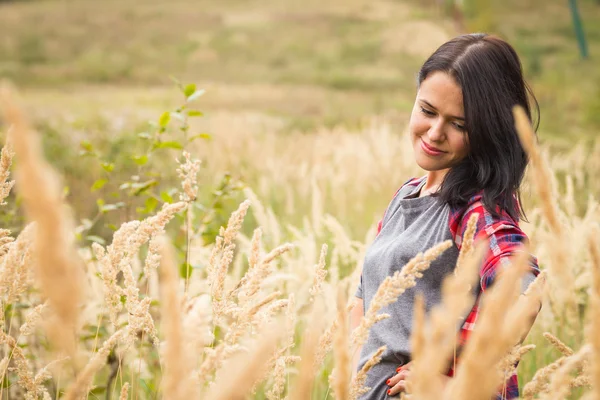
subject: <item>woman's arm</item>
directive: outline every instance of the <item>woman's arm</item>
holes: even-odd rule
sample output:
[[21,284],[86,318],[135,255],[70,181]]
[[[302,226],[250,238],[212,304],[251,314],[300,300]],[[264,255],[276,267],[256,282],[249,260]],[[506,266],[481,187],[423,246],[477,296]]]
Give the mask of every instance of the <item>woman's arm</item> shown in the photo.
[[[352,332],[359,325],[364,315],[364,302],[362,298],[356,298],[355,305],[350,312],[350,326]],[[359,361],[360,353],[361,349],[355,349],[352,355],[352,377],[356,374]]]

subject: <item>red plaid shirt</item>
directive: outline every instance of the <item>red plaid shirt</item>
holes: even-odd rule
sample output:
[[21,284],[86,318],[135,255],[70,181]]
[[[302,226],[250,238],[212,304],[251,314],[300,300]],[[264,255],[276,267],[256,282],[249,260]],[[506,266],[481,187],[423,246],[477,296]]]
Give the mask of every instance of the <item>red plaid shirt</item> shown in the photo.
[[[465,207],[457,208],[451,208],[448,224],[456,245],[460,249],[469,218],[474,213],[479,214],[475,233],[475,241],[482,238],[488,238],[490,246],[484,259],[480,271],[480,279],[481,293],[492,284],[499,268],[503,264],[508,261],[508,257],[514,252],[520,250],[521,244],[527,241],[527,237],[519,227],[518,222],[512,219],[508,214],[497,209],[501,217],[493,217],[483,206],[481,192],[471,198]],[[479,312],[479,297],[475,303],[460,330],[458,337],[460,347],[464,346],[470,334],[474,330]],[[506,400],[518,398],[519,394],[517,375],[513,374],[500,389],[495,397],[495,400]],[[403,185],[417,187],[425,177],[411,179]],[[539,272],[536,258],[532,256],[530,262],[532,270],[537,276]],[[378,224],[377,234],[382,228],[382,219]],[[454,372],[451,368],[447,374],[452,377]]]

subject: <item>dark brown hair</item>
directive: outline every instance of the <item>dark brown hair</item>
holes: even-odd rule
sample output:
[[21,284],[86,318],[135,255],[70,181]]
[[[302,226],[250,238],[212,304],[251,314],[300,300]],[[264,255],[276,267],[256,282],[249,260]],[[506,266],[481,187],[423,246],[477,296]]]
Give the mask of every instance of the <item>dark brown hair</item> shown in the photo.
[[516,52],[510,44],[495,36],[479,33],[458,36],[439,47],[424,63],[418,74],[418,86],[432,73],[438,71],[445,72],[454,78],[462,90],[465,116],[465,122],[470,148],[468,156],[458,164],[452,167],[445,177],[440,189],[439,198],[452,206],[460,207],[466,205],[472,196],[483,191],[483,205],[494,215],[498,216],[497,207],[506,212],[516,221],[525,217],[520,200],[520,187],[528,161],[527,155],[521,145],[514,124],[512,109],[515,105],[523,106],[531,122],[532,116],[530,98],[535,107],[537,117],[535,128],[539,127],[539,106],[530,88],[523,78],[522,65]]

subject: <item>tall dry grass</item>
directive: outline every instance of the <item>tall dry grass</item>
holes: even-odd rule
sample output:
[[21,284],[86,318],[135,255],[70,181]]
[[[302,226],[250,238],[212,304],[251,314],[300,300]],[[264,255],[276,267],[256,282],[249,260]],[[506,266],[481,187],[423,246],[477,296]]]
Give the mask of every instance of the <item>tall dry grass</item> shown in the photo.
[[[187,154],[181,168],[181,202],[165,205],[157,214],[141,221],[124,221],[108,246],[95,245],[90,249],[73,247],[74,233],[51,167],[45,162],[36,137],[9,92],[1,92],[17,163],[17,188],[31,224],[15,238],[10,232],[0,232],[0,272],[2,315],[0,373],[4,378],[0,398],[90,398],[101,389],[107,396],[223,399],[264,398],[355,398],[364,391],[364,373],[379,361],[383,348],[373,354],[369,363],[353,377],[349,367],[352,354],[365,340],[371,326],[387,316],[378,312],[415,283],[423,269],[452,243],[443,243],[410,261],[400,273],[386,279],[357,331],[349,331],[348,308],[358,280],[364,249],[373,236],[372,229],[362,241],[353,239],[340,219],[322,212],[325,202],[343,204],[339,215],[350,217],[357,206],[345,196],[363,197],[371,189],[377,192],[387,183],[373,178],[377,172],[400,183],[412,173],[410,162],[397,156],[408,152],[399,137],[381,127],[350,135],[340,132],[321,132],[298,141],[291,151],[283,138],[267,144],[276,150],[261,149],[254,139],[229,144],[231,151],[279,152],[283,155],[256,161],[258,182],[209,248],[191,234],[190,260],[206,268],[194,270],[188,282],[177,277],[175,258],[163,236],[168,222],[194,202],[196,164]],[[427,315],[416,311],[413,372],[408,394],[417,399],[450,398],[489,399],[518,361],[539,353],[541,345],[517,347],[527,323],[543,299],[552,307],[543,307],[533,332],[549,331],[559,338],[547,335],[563,356],[542,367],[524,387],[525,398],[565,398],[572,389],[592,387],[586,396],[598,400],[599,379],[598,224],[600,218],[595,200],[590,199],[585,210],[573,199],[574,178],[566,178],[570,192],[559,198],[558,178],[543,162],[533,161],[531,180],[537,184],[540,207],[530,212],[530,224],[524,225],[532,239],[529,250],[538,256],[549,278],[545,289],[542,274],[523,297],[516,291],[525,263],[525,253],[517,255],[485,296],[478,326],[462,353],[455,378],[445,387],[434,382],[453,357],[456,344],[456,323],[465,311],[481,253],[469,237],[474,231],[468,228],[456,273],[444,283],[442,304]],[[297,186],[311,210],[301,227],[283,226],[274,210],[259,201],[266,191]],[[4,146],[0,166],[0,187],[4,196],[13,188],[10,179],[11,147]],[[587,335],[565,345],[565,323],[587,328]],[[248,212],[261,228],[248,238],[241,229]],[[517,115],[524,140],[528,139],[528,125]],[[18,307],[30,309],[25,318],[13,310]],[[531,141],[528,150],[535,160],[537,148]],[[585,314],[564,311],[578,305]],[[227,165],[242,167],[231,155]],[[57,321],[50,328],[43,321]],[[289,213],[298,205],[290,203]]]

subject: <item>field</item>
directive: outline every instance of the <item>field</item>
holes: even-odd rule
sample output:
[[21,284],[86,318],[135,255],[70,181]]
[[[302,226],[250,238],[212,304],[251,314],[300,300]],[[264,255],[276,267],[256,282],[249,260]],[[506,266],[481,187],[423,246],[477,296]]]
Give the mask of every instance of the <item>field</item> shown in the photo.
[[[461,29],[494,31],[509,39],[521,54],[526,74],[541,104],[540,152],[547,166],[529,170],[523,195],[529,221],[522,224],[532,241],[531,249],[548,275],[543,308],[526,342],[537,346],[520,361],[518,372],[523,386],[541,369],[560,359],[539,398],[567,398],[556,391],[571,387],[573,399],[592,389],[598,399],[598,329],[597,285],[599,264],[592,250],[598,247],[600,172],[600,69],[594,55],[600,54],[600,5],[590,0],[579,2],[592,57],[580,61],[566,4],[467,1],[460,25],[438,2],[386,1],[194,1],[98,2],[81,0],[65,3],[49,0],[0,3],[0,74],[20,89],[21,100],[3,91],[4,127],[0,132],[3,146],[14,123],[11,141],[16,154],[10,170],[8,147],[4,147],[0,178],[0,195],[7,198],[0,215],[0,233],[0,283],[4,322],[0,398],[110,398],[126,390],[125,398],[190,398],[202,391],[204,398],[244,398],[255,385],[253,398],[349,398],[349,371],[343,367],[350,348],[345,309],[354,292],[364,250],[374,237],[374,226],[398,185],[412,176],[420,176],[404,131],[414,98],[415,72],[430,52]],[[560,352],[543,337],[543,332],[552,332],[574,350]],[[444,324],[437,320],[421,338],[431,348],[441,346],[430,333]],[[473,377],[460,377],[448,396],[457,399]],[[416,377],[418,398],[439,398],[439,392],[427,392]],[[491,370],[503,354],[499,343],[498,354],[487,360]],[[517,316],[519,304],[505,304]],[[17,180],[12,191],[5,183]]]

